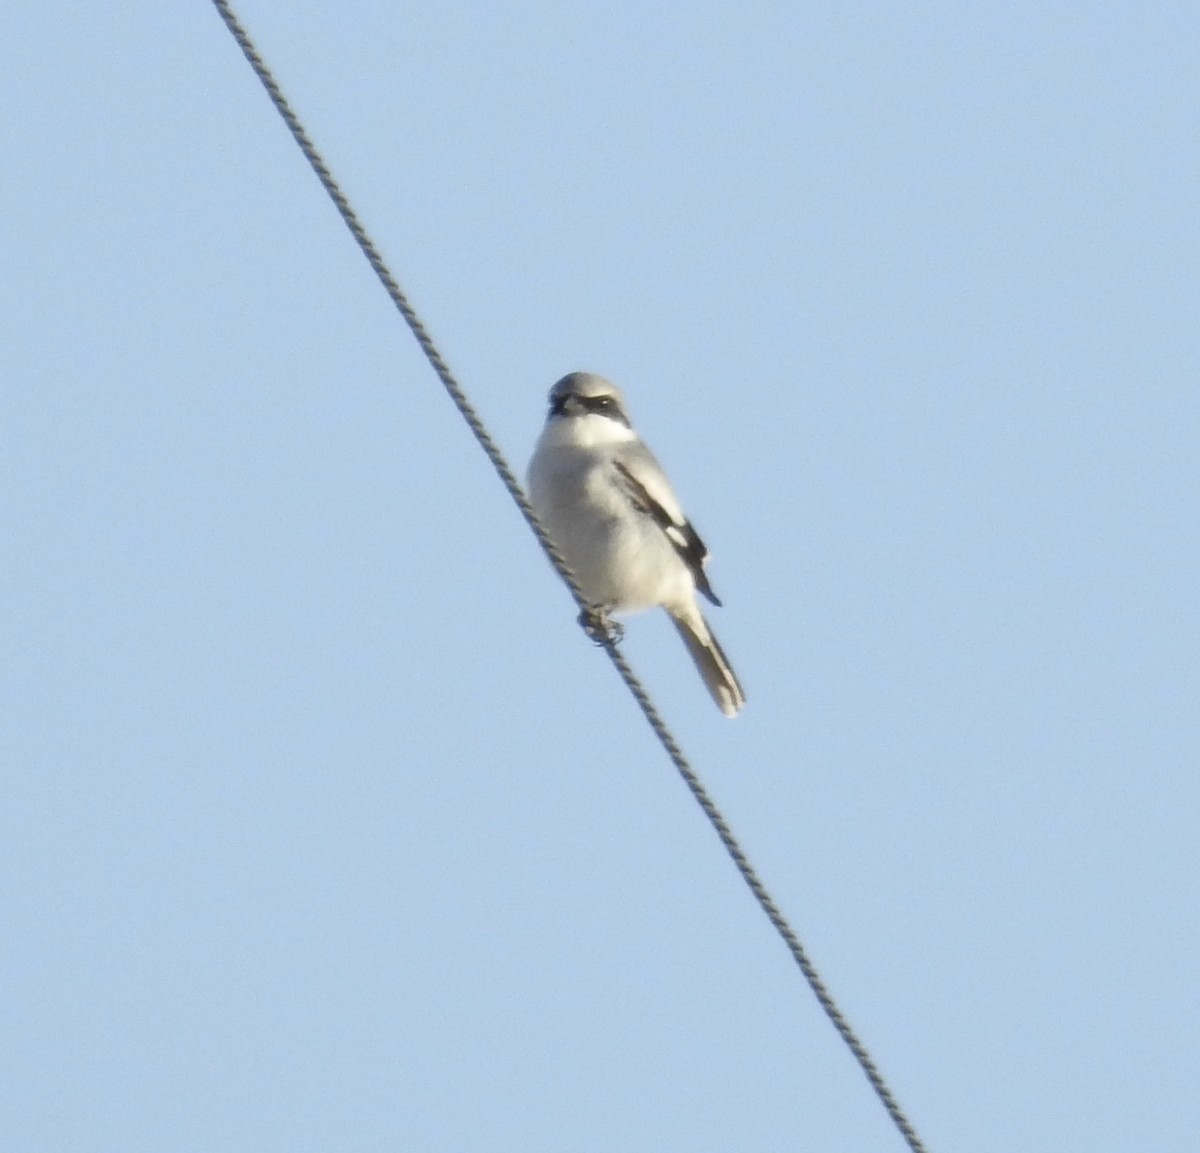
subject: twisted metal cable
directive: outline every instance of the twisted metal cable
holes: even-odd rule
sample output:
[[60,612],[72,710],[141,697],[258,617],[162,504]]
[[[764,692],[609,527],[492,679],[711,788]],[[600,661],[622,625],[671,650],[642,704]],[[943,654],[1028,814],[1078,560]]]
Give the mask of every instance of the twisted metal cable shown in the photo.
[[[258,50],[226,0],[212,1],[363,253],[539,543],[582,612],[590,608],[566,560],[539,521],[511,467],[448,366],[292,108]],[[912,1153],[926,1153],[926,1149],[867,1050],[832,997],[804,947],[754,869],[723,816],[683,752],[639,678],[617,646],[616,636],[610,634],[597,637],[673,764],[718,835],[729,856],[794,959],[819,1004],[854,1057]]]

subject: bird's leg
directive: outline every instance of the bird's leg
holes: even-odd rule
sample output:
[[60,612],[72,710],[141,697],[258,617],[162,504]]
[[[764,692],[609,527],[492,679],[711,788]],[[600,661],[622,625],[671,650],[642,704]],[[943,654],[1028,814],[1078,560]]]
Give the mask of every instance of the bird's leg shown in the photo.
[[582,610],[578,619],[581,626],[595,644],[602,646],[619,644],[623,638],[624,632],[623,626],[610,619],[608,606],[590,606]]

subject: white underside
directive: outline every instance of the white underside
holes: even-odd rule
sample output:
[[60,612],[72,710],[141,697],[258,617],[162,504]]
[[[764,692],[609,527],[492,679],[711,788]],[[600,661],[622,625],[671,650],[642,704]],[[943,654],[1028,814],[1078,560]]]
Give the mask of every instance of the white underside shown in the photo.
[[694,584],[691,574],[658,525],[632,507],[626,494],[619,486],[610,454],[584,448],[542,446],[530,469],[530,498],[535,511],[566,559],[589,602],[620,612],[636,612],[660,605],[686,614],[687,606],[694,605]]

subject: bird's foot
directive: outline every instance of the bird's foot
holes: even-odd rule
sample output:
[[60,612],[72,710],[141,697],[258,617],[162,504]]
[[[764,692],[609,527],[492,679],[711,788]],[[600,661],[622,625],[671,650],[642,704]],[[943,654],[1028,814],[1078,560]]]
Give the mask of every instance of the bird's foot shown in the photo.
[[624,634],[623,626],[609,618],[607,609],[603,606],[584,608],[578,619],[581,626],[594,643],[600,646],[615,645],[620,643]]

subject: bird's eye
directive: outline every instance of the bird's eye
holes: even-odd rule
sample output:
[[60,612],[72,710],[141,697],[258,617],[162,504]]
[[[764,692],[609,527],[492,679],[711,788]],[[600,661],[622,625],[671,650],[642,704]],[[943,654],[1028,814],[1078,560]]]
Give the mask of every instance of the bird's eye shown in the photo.
[[596,406],[603,409],[611,408],[613,404],[613,398],[608,396],[603,396],[596,398]]

